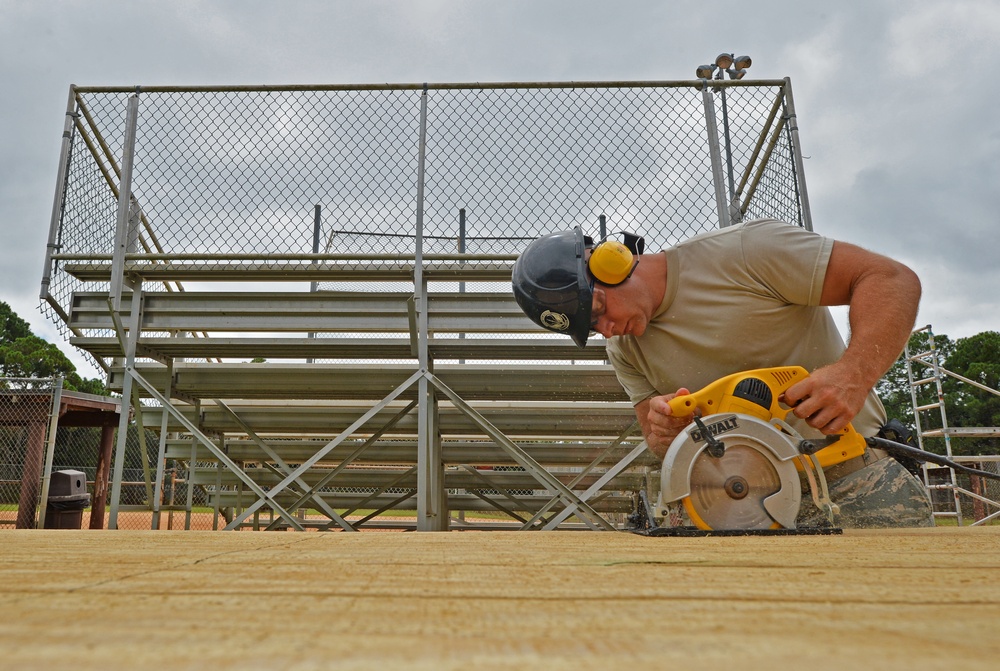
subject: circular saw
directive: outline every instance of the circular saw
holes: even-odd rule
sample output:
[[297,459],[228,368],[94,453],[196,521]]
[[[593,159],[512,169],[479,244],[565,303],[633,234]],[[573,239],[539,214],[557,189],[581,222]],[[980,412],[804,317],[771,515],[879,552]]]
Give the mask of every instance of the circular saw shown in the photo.
[[672,412],[679,416],[693,415],[694,421],[669,445],[661,471],[661,489],[657,507],[659,516],[667,516],[667,505],[680,502],[694,526],[704,530],[743,530],[794,529],[802,498],[803,480],[808,481],[814,502],[832,518],[836,508],[829,499],[823,468],[863,454],[866,443],[850,425],[840,432],[817,441],[804,439],[784,420],[791,409],[780,402],[784,390],[809,375],[802,367],[793,366],[753,370],[727,376],[690,395],[679,396],[670,401]]

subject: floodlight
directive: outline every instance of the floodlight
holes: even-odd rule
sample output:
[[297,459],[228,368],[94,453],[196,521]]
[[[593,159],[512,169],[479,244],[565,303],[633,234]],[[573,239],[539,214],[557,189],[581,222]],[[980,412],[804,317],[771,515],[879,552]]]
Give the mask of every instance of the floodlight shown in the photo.
[[715,60],[715,65],[722,69],[726,69],[730,67],[733,63],[733,58],[731,54],[723,53],[719,54]]
[[746,73],[746,69],[739,69],[729,68],[725,71],[730,75],[730,79],[737,80],[742,79]]
[[717,66],[711,65],[699,65],[696,70],[696,77],[703,79],[710,79]]
[[736,57],[733,63],[733,67],[737,70],[743,70],[751,67],[752,61],[750,57],[746,55],[742,56]]

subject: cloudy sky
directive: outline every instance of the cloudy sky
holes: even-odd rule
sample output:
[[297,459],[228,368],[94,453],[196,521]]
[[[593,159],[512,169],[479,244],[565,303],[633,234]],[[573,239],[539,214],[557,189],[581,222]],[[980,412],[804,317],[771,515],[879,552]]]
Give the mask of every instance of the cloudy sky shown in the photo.
[[[1000,327],[1000,122],[1000,86],[995,85],[1000,26],[1000,3],[996,0],[843,0],[833,3],[768,0],[720,3],[678,1],[506,0],[398,0],[394,1],[276,0],[133,2],[106,0],[0,0],[0,234],[0,294],[38,333],[69,350],[37,306],[68,85],[308,84],[533,81],[672,80],[693,78],[694,68],[722,51],[751,54],[750,78],[792,78],[815,230],[903,260],[921,276],[925,290],[918,322],[956,339]],[[81,357],[74,357],[85,376],[94,374]]]

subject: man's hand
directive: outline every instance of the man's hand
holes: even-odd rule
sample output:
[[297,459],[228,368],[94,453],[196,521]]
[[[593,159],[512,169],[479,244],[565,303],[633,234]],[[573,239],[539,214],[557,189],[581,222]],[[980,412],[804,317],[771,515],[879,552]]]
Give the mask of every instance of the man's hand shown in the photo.
[[792,407],[795,415],[805,420],[807,424],[825,434],[834,434],[847,426],[864,406],[870,387],[855,367],[839,362],[815,371],[808,377],[789,388],[784,395],[785,404]]
[[693,415],[678,416],[673,414],[668,402],[677,396],[686,395],[691,392],[685,388],[680,388],[676,393],[650,397],[636,406],[636,413],[646,439],[648,448],[661,459],[665,456],[668,447],[675,437],[689,424],[693,421]]
[[794,415],[804,419],[811,426],[828,435],[842,430],[862,408],[870,391],[896,360],[906,343],[915,320],[921,289],[919,278],[906,266],[891,259],[844,242],[834,242],[827,268],[820,303],[826,306],[849,305],[850,339],[846,350],[838,361],[815,371],[807,378],[789,388],[784,395],[786,404],[794,407]]

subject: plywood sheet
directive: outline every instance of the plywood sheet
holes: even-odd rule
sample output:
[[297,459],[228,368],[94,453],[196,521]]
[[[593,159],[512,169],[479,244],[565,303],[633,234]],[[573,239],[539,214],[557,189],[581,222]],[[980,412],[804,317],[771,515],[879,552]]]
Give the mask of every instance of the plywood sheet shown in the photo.
[[710,538],[652,538],[609,532],[378,533],[196,532],[24,530],[0,532],[0,667],[15,669],[493,669],[696,669],[730,667],[746,669],[995,669],[1000,658],[1000,527],[845,533],[841,536]]

